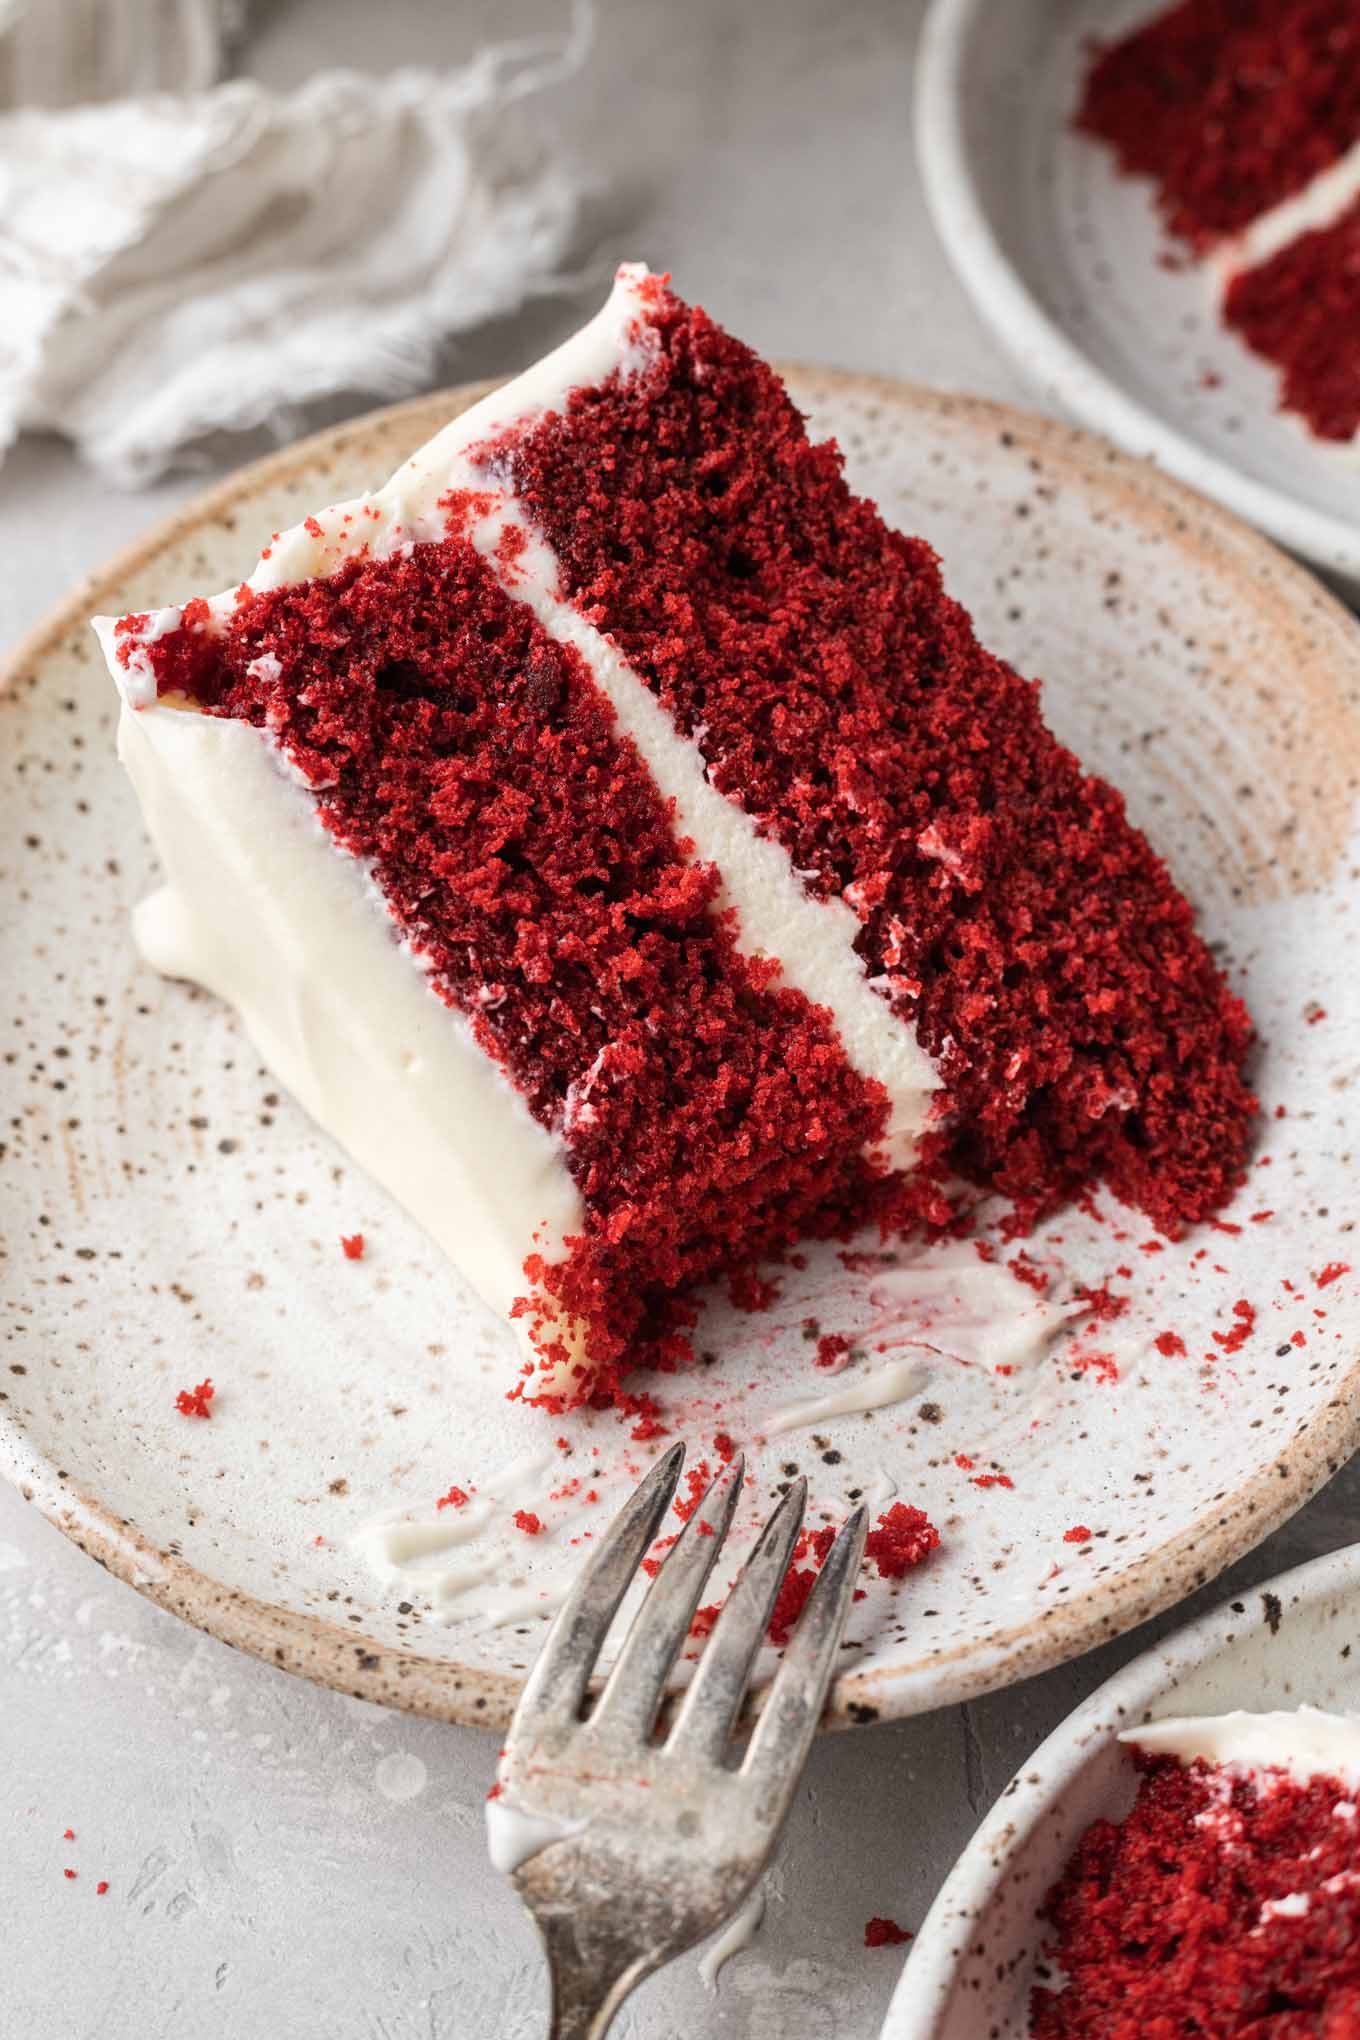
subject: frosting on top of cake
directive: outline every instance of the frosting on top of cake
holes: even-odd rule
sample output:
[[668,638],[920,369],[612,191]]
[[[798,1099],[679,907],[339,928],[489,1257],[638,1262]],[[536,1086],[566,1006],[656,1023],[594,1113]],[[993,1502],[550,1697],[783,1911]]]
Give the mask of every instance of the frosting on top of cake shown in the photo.
[[1237,1710],[1216,1716],[1172,1717],[1121,1732],[1120,1740],[1150,1754],[1176,1757],[1185,1766],[1199,1759],[1209,1764],[1245,1770],[1278,1770],[1300,1783],[1317,1776],[1335,1778],[1350,1789],[1360,1790],[1360,1715],[1337,1714],[1305,1705],[1297,1709],[1260,1712]]

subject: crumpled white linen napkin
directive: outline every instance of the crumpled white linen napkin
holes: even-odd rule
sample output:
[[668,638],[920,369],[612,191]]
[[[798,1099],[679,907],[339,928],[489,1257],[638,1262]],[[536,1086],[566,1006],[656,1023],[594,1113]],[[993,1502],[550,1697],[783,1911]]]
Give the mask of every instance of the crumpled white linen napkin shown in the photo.
[[458,73],[399,72],[381,79],[329,72],[286,97],[241,80],[204,93],[0,116],[0,456],[22,428],[55,429],[107,476],[125,484],[153,478],[205,432],[285,423],[291,407],[338,392],[404,395],[427,382],[442,340],[510,310],[555,280],[572,235],[578,192],[559,162],[510,154],[499,118],[513,101],[571,74],[584,60],[590,17],[578,11],[570,34],[487,49]]

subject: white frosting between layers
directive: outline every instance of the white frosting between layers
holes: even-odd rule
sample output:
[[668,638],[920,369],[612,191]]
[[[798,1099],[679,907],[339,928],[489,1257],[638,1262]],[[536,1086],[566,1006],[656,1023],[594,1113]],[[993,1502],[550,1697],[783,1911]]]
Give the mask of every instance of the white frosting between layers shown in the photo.
[[1313,177],[1303,189],[1256,217],[1247,227],[1216,251],[1212,259],[1224,283],[1243,270],[1259,266],[1303,234],[1333,225],[1360,195],[1360,139],[1335,164]]
[[[560,1140],[544,1132],[447,1006],[437,1002],[394,940],[363,870],[337,854],[314,822],[310,797],[256,731],[156,700],[154,670],[139,650],[179,625],[181,610],[153,611],[122,665],[111,619],[95,620],[106,657],[126,703],[121,741],[170,884],[137,917],[138,944],[156,967],[198,980],[239,1008],[263,1057],[320,1122],[420,1220],[491,1305],[501,1311],[523,1290],[522,1261],[536,1246],[549,1260],[583,1215]],[[603,310],[561,348],[450,423],[373,494],[327,508],[272,541],[248,580],[260,592],[331,574],[356,554],[382,558],[447,534],[449,491],[474,491],[479,511],[466,533],[512,598],[526,603],[547,633],[582,656],[701,859],[717,865],[747,953],[779,959],[785,981],[831,1012],[850,1064],[885,1087],[891,1104],[883,1157],[895,1168],[911,1163],[939,1081],[911,1026],[893,1016],[853,950],[860,920],[845,901],[821,902],[806,893],[785,852],[708,781],[703,759],[611,643],[559,597],[559,564],[494,472],[471,461],[467,451],[564,402],[571,390],[641,369],[655,343],[645,322],[644,267],[625,265]],[[205,629],[223,628],[237,607],[235,588],[211,599]],[[509,560],[496,549],[509,528],[523,541]]]
[[1360,1790],[1360,1715],[1337,1715],[1305,1705],[1296,1710],[1253,1713],[1240,1710],[1217,1716],[1171,1718],[1121,1732],[1119,1739],[1151,1754],[1175,1756],[1185,1766],[1200,1758],[1210,1764],[1247,1771],[1280,1770],[1299,1783],[1318,1776],[1337,1779],[1351,1791]]

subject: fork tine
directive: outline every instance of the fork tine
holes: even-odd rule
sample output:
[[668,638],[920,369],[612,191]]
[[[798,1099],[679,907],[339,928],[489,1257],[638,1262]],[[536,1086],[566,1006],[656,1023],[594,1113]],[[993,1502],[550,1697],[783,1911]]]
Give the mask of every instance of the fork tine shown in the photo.
[[611,1624],[672,1500],[684,1458],[684,1443],[680,1441],[656,1461],[615,1520],[558,1613],[522,1693],[510,1731],[512,1740],[522,1723],[531,1734],[549,1724],[574,1719],[580,1709],[591,1674]]
[[755,1728],[741,1768],[754,1787],[756,1818],[774,1822],[781,1819],[800,1775],[822,1711],[863,1556],[868,1519],[862,1504],[843,1526],[816,1581]]
[[807,1492],[806,1479],[795,1479],[765,1526],[719,1616],[680,1709],[672,1734],[670,1746],[717,1762],[723,1755],[801,1527]]
[[[744,1459],[740,1455],[710,1486],[682,1530],[639,1609],[602,1694],[591,1715],[591,1723],[632,1738],[647,1738],[654,1724],[668,1674],[686,1638],[708,1576],[730,1528],[744,1480]],[[711,1535],[700,1532],[699,1523],[705,1523]]]

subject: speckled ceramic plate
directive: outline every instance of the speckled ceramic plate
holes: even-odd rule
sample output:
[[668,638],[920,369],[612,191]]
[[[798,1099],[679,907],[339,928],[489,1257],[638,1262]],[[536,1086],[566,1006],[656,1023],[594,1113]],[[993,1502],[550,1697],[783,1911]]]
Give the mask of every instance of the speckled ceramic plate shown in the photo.
[[895,1993],[881,2040],[1026,2040],[1028,2000],[1045,1929],[1036,1912],[1088,1824],[1100,1818],[1121,1819],[1135,1799],[1132,1769],[1116,1737],[1120,1730],[1171,1715],[1294,1708],[1304,1703],[1340,1710],[1360,1710],[1360,1655],[1354,1647],[1360,1622],[1360,1545],[1352,1545],[1290,1571],[1167,1638],[1105,1683],[1051,1735],[1007,1787],[956,1865],[921,1928]]
[[[697,1332],[703,1367],[652,1382],[669,1428],[707,1456],[720,1429],[749,1448],[747,1531],[795,1467],[811,1477],[813,1520],[837,1518],[858,1494],[920,1502],[942,1529],[943,1549],[898,1588],[874,1578],[855,1614],[833,1709],[838,1722],[925,1709],[1033,1672],[1145,1618],[1249,1547],[1322,1484],[1360,1435],[1360,1294],[1349,1275],[1316,1286],[1329,1263],[1360,1259],[1348,1234],[1360,1130],[1360,1059],[1353,992],[1360,643],[1353,623],[1308,577],[1227,516],[1082,434],[987,405],[823,372],[794,371],[794,391],[892,520],[934,539],[987,638],[1046,684],[1049,717],[1092,766],[1116,778],[1199,905],[1208,931],[1259,1020],[1264,1118],[1250,1184],[1222,1227],[1167,1247],[1107,1199],[1060,1217],[1030,1249],[1062,1289],[1107,1282],[1127,1301],[1118,1320],[1072,1333],[1010,1375],[952,1354],[891,1291],[884,1262],[817,1250],[758,1316],[713,1301]],[[83,587],[17,654],[0,710],[7,1125],[0,1226],[8,1245],[0,1384],[0,1464],[55,1522],[112,1569],[193,1622],[289,1668],[367,1696],[458,1720],[503,1718],[582,1548],[658,1445],[637,1443],[611,1412],[555,1421],[504,1399],[515,1365],[511,1343],[412,1224],[281,1096],[224,1007],[137,964],[127,917],[154,872],[131,793],[113,756],[113,696],[85,618],[232,583],[268,531],[379,478],[472,392],[393,409],[285,452],[222,486]],[[437,1611],[420,1577],[381,1578],[354,1533],[404,1511],[470,1538],[445,1555],[464,1587]],[[897,1401],[773,1433],[789,1405],[906,1359]],[[815,1370],[807,1324],[849,1336],[856,1358],[833,1380]],[[210,1423],[176,1414],[176,1390],[211,1375],[218,1389]],[[453,1483],[479,1490],[477,1511],[433,1508]],[[540,1537],[513,1526],[510,1497],[542,1515]],[[338,1240],[360,1231],[363,1260],[346,1261]],[[1008,1312],[1035,1299],[1007,1275]]]
[[1070,128],[1092,37],[1111,39],[1159,10],[1156,0],[933,0],[917,67],[917,136],[927,194],[942,240],[982,315],[1046,395],[1136,454],[1145,455],[1360,588],[1360,447],[1327,445],[1277,409],[1276,374],[1221,326],[1208,270],[1158,261],[1166,248],[1149,182],[1118,177],[1109,152]]

